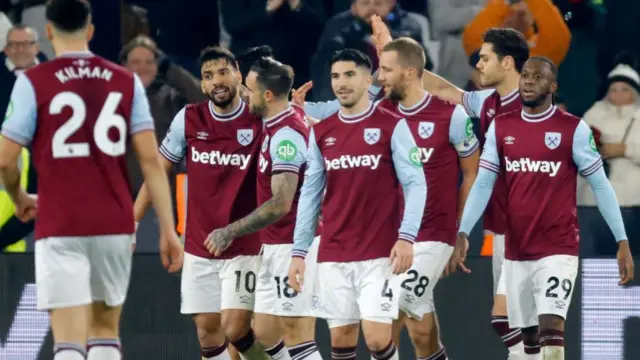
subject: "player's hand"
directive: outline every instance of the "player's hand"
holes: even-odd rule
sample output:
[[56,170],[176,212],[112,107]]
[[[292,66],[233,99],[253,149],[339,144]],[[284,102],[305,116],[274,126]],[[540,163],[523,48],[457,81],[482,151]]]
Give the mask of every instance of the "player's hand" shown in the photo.
[[266,9],[267,13],[271,13],[282,7],[283,4],[285,4],[285,0],[267,0]]
[[392,41],[393,39],[389,29],[380,16],[374,14],[371,18],[371,22],[373,35],[372,34],[372,39],[377,51],[379,57],[385,45]]
[[225,228],[217,229],[210,233],[205,241],[205,245],[209,252],[215,256],[219,256],[230,246],[234,239],[234,237],[230,230],[226,226]]
[[171,273],[177,272],[182,268],[183,262],[183,250],[182,245],[177,235],[173,230],[160,235],[160,255],[163,266]]
[[296,105],[300,107],[304,108],[305,104],[305,99],[308,92],[313,87],[313,83],[312,81],[308,81],[297,89],[293,89],[291,93],[292,100],[291,101]]
[[297,257],[293,257],[290,266],[288,274],[288,282],[289,286],[295,290],[296,292],[300,293],[304,284],[305,262],[304,258]]
[[413,258],[413,244],[408,241],[399,239],[395,244],[391,251],[390,258],[392,265],[392,270],[395,275],[404,273],[412,266]]
[[465,266],[464,262],[466,259],[467,253],[469,246],[467,235],[463,233],[459,233],[456,242],[455,247],[449,262],[445,270],[445,277],[454,272],[458,269],[467,274],[472,272]]
[[626,285],[634,279],[634,262],[631,253],[629,245],[628,240],[623,240],[618,243],[617,261],[618,263],[620,279],[619,285]]
[[32,220],[36,217],[37,211],[37,195],[31,195],[21,190],[18,195],[17,199],[15,201],[15,213],[17,218],[21,221],[25,223]]

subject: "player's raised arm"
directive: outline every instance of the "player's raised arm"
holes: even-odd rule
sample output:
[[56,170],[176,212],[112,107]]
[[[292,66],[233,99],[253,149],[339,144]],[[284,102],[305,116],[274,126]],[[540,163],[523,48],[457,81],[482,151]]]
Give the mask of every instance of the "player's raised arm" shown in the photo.
[[29,196],[20,186],[20,171],[18,165],[18,158],[22,149],[30,144],[35,133],[36,125],[37,102],[33,86],[29,80],[24,74],[20,74],[16,79],[4,119],[0,141],[0,183],[16,206],[16,216],[23,221],[27,221],[35,217],[35,199]]
[[[306,102],[305,99],[306,93],[312,86],[311,81],[303,85],[298,89],[292,91],[292,101],[294,104],[304,108],[305,114],[313,120],[309,125],[312,125],[338,112],[340,108],[340,104],[337,99],[324,102]],[[369,97],[372,101],[381,90],[381,88],[371,84],[368,91]]]
[[248,215],[230,224],[224,228],[214,230],[207,239],[205,244],[209,250],[218,256],[229,246],[234,239],[260,230],[277,222],[290,211],[295,197],[298,185],[300,168],[306,161],[307,146],[304,137],[298,132],[289,127],[284,127],[276,132],[270,142],[270,153],[272,161],[272,168],[271,187],[272,197]]
[[155,138],[153,120],[144,88],[138,77],[134,75],[134,93],[130,132],[132,136],[132,142],[142,170],[147,188],[158,218],[161,232],[160,247],[161,258],[164,266],[171,272],[179,270],[182,265],[182,251],[180,243],[175,233],[175,225],[172,212],[171,192],[166,172],[159,160],[157,145]]
[[463,180],[460,188],[460,192],[458,208],[458,213],[460,218],[466,199],[475,180],[477,175],[479,159],[479,142],[473,131],[473,125],[471,119],[462,106],[457,105],[452,114],[450,125],[449,135],[451,143],[457,151],[463,176]]
[[292,261],[289,272],[289,284],[298,292],[302,291],[304,270],[304,259],[313,241],[316,232],[322,201],[323,194],[326,183],[326,173],[324,159],[317,145],[313,128],[309,134],[307,157],[307,166],[298,204],[295,228],[294,231],[294,243],[292,251]]
[[[166,172],[169,172],[175,163],[179,163],[182,159],[186,150],[186,141],[184,133],[185,115],[185,107],[176,114],[166,135],[159,149],[159,161]],[[149,194],[147,188],[146,181],[141,187],[134,205],[134,217],[136,222],[140,222],[147,211],[150,204]]]
[[628,240],[619,206],[615,192],[605,173],[601,157],[597,150],[596,144],[591,130],[585,122],[581,121],[577,127],[574,134],[573,145],[573,160],[579,170],[581,175],[585,177],[591,186],[598,208],[618,243],[618,259],[620,274],[620,285],[626,284],[634,278],[634,265],[629,246]]
[[393,132],[391,142],[391,149],[396,175],[403,189],[404,201],[404,210],[397,243],[392,250],[391,257],[394,273],[402,273],[410,268],[413,260],[413,243],[420,227],[426,204],[427,188],[425,177],[417,146],[405,119],[401,119],[397,124]]

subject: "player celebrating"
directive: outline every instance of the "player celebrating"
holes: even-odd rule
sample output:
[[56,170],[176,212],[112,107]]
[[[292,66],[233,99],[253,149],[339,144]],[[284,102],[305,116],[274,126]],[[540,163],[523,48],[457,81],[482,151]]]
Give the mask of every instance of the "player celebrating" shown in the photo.
[[[442,78],[428,71],[423,72],[423,84],[426,90],[438,97],[464,106],[468,114],[480,119],[479,134],[485,134],[494,117],[511,111],[520,110],[522,106],[518,93],[518,84],[522,67],[529,55],[529,49],[525,38],[514,29],[491,29],[485,33],[479,59],[476,66],[480,73],[482,86],[493,88],[489,90],[465,92]],[[509,328],[508,324],[504,283],[500,281],[504,256],[504,234],[506,222],[506,215],[504,210],[506,206],[506,191],[503,180],[500,176],[495,185],[493,194],[483,218],[485,236],[492,239],[493,249],[493,279],[495,297],[492,312],[492,326],[510,352],[508,357],[512,360],[524,359],[526,354],[534,355],[539,353],[539,345],[536,338],[523,338],[520,329]],[[374,17],[373,24],[376,41],[380,45],[388,42],[391,38],[386,27],[379,17]],[[450,263],[446,272],[455,271],[454,264]],[[481,142],[485,140],[481,137]]]
[[[406,121],[372,104],[366,91],[372,81],[370,59],[358,50],[346,49],[334,54],[331,67],[332,87],[341,105],[340,111],[314,126],[309,137],[308,161],[298,209],[289,279],[290,285],[298,292],[310,290],[304,287],[305,258],[314,238],[317,220],[322,205],[323,231],[319,249],[316,282],[318,296],[314,312],[327,320],[331,331],[332,358],[354,359],[360,319],[368,348],[376,359],[397,359],[396,349],[392,341],[391,321],[398,316],[399,277],[391,275],[403,273],[410,267],[413,257],[413,243],[419,229],[426,198],[426,185],[416,146]],[[400,206],[399,183],[403,188],[405,203],[404,214]]]
[[[260,236],[263,244],[262,263],[257,283],[254,328],[257,337],[266,348],[267,353],[274,359],[313,359],[321,359],[314,340],[315,320],[310,313],[312,306],[312,291],[296,292],[288,284],[288,273],[298,199],[305,168],[308,135],[309,131],[304,121],[304,115],[299,107],[291,107],[287,99],[293,82],[293,69],[270,58],[263,58],[253,65],[246,79],[246,94],[250,100],[251,111],[263,118],[264,126],[258,176],[258,198],[259,208],[246,217],[212,233],[207,241],[211,251],[217,254],[224,250],[234,238],[261,230]],[[318,240],[313,243],[305,275],[309,278],[314,278]],[[282,343],[283,331],[285,341]]]
[[[426,61],[423,47],[411,38],[399,38],[385,45],[380,55],[380,65],[378,79],[384,89],[386,98],[380,101],[380,105],[405,117],[418,147],[429,190],[421,227],[416,238],[413,265],[401,284],[400,305],[402,312],[394,330],[394,341],[399,341],[401,327],[405,324],[416,350],[416,356],[421,359],[438,360],[446,359],[445,349],[440,347],[433,297],[433,291],[451,256],[456,237],[458,213],[462,211],[465,199],[476,176],[479,154],[479,144],[474,134],[471,120],[463,108],[434,97],[422,89],[421,78]],[[458,197],[458,158],[464,177]]]
[[[171,271],[178,271],[182,262],[182,250],[174,229],[168,180],[159,163],[152,119],[144,88],[138,77],[88,51],[88,44],[94,32],[89,2],[79,0],[52,0],[46,6],[47,34],[55,50],[57,58],[26,71],[17,78],[3,126],[0,144],[0,160],[1,180],[16,206],[18,216],[23,220],[33,218],[37,212],[35,255],[38,309],[50,311],[54,343],[54,360],[120,360],[119,320],[128,287],[131,264],[130,246],[134,236],[133,201],[130,193],[125,160],[127,143],[131,141],[140,161],[159,220],[161,233],[160,246],[163,263]],[[22,146],[30,146],[40,179],[38,203],[19,187],[19,173],[16,161]]]
[[[210,101],[188,105],[176,115],[160,148],[163,166],[167,171],[186,156],[187,164],[188,192],[184,268],[182,272],[181,291],[182,300],[181,309],[182,314],[191,314],[196,325],[202,354],[205,359],[227,359],[226,338],[230,341],[247,360],[268,358],[254,338],[250,325],[254,303],[256,278],[260,265],[260,243],[257,233],[240,237],[220,256],[211,255],[204,244],[209,233],[249,214],[256,206],[256,162],[254,158],[259,150],[262,121],[250,113],[247,104],[240,99],[237,88],[241,78],[234,56],[227,50],[217,47],[205,48],[200,57],[203,92],[209,96]],[[148,203],[146,187],[142,187],[135,205],[135,214],[138,221],[143,217]]]
[[618,242],[618,261],[622,286],[633,279],[633,262],[615,193],[606,176],[590,129],[582,120],[553,106],[553,95],[557,88],[555,65],[548,58],[534,57],[525,62],[520,81],[520,93],[524,109],[497,117],[488,130],[485,147],[480,162],[481,168],[465,206],[453,261],[460,261],[467,235],[484,210],[499,172],[504,177],[507,191],[506,259],[503,274],[507,292],[507,307],[510,326],[522,328],[525,334],[536,334],[539,326],[539,337],[543,360],[564,360],[564,324],[573,292],[578,266],[578,226],[576,214],[576,181],[578,172],[589,181],[602,214]]

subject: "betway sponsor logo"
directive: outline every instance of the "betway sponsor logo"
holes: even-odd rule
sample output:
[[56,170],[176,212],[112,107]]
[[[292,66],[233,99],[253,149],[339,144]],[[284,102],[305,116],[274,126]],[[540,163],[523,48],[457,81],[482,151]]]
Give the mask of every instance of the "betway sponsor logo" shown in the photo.
[[533,160],[529,158],[522,158],[515,160],[509,160],[506,156],[505,158],[506,172],[529,172],[544,173],[549,174],[550,177],[555,177],[560,169],[561,162],[557,161],[543,161]]
[[355,168],[371,168],[372,170],[376,170],[380,164],[381,155],[361,155],[355,156],[347,155],[343,155],[338,158],[329,160],[325,159],[326,171],[333,170]]
[[224,166],[234,166],[238,167],[243,170],[247,168],[251,159],[251,155],[237,154],[226,154],[219,151],[203,152],[198,152],[195,147],[191,147],[191,160],[196,163]]
[[433,148],[418,148],[418,152],[419,158],[422,163],[427,163],[432,155],[435,149]]
[[269,161],[265,159],[265,157],[261,154],[260,153],[259,164],[259,168],[260,172],[264,173],[266,170],[269,164]]

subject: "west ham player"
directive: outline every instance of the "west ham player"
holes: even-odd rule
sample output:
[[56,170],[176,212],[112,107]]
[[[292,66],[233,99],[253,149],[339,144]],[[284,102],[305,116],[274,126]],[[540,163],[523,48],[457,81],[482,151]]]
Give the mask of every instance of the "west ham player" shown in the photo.
[[[482,86],[493,88],[489,90],[465,92],[442,78],[428,71],[423,72],[423,85],[428,92],[441,98],[464,106],[468,114],[480,118],[480,133],[485,134],[494,117],[500,114],[521,109],[522,105],[518,93],[518,84],[522,67],[529,55],[529,49],[525,38],[518,32],[512,29],[491,29],[485,33],[479,61],[476,66],[480,73]],[[501,271],[504,260],[504,231],[506,222],[505,207],[505,188],[503,180],[500,176],[496,183],[492,197],[484,215],[485,236],[493,238],[493,273],[495,298],[492,313],[492,326],[509,351],[509,358],[513,360],[523,359],[526,354],[539,354],[539,345],[535,339],[523,339],[520,329],[509,328],[508,323],[504,285],[501,280]],[[377,44],[381,47],[392,39],[387,28],[379,17],[374,17],[372,23]],[[453,271],[455,264],[450,263],[446,272]],[[480,140],[485,141],[481,135]]]
[[[241,77],[233,53],[218,47],[210,47],[203,50],[200,58],[202,91],[209,96],[210,101],[188,105],[175,116],[170,129],[160,147],[161,161],[166,171],[186,157],[188,184],[188,200],[184,266],[182,273],[181,292],[182,299],[181,312],[192,316],[196,326],[202,355],[206,359],[227,359],[226,338],[248,359],[263,359],[268,357],[255,340],[250,326],[258,271],[260,266],[260,241],[257,233],[240,237],[220,256],[211,255],[204,244],[209,233],[247,215],[256,208],[256,178],[257,162],[254,158],[259,151],[262,126],[261,119],[251,114],[245,102],[241,100],[237,90]],[[137,221],[143,217],[148,203],[145,186],[136,200],[135,214]]]
[[[144,88],[139,78],[118,66],[88,52],[88,44],[93,34],[90,4],[80,0],[52,0],[46,6],[47,34],[55,50],[57,58],[26,71],[17,78],[3,126],[0,144],[0,169],[4,186],[16,205],[18,215],[25,221],[37,215],[35,255],[38,308],[50,312],[54,341],[54,360],[105,360],[120,359],[119,320],[128,287],[131,264],[130,246],[134,236],[133,202],[130,194],[125,157],[127,142],[131,141],[140,161],[160,221],[161,233],[160,247],[164,264],[171,271],[179,270],[182,260],[182,250],[174,229],[168,180],[158,160],[153,124]],[[16,161],[22,146],[30,146],[40,180],[38,203],[19,188],[19,173]]]
[[[399,285],[400,279],[397,275],[409,269],[413,259],[413,244],[419,229],[426,199],[426,184],[416,145],[406,121],[386,110],[376,106],[368,99],[367,89],[372,82],[370,58],[357,50],[348,49],[338,52],[332,59],[331,74],[333,90],[341,104],[339,112],[314,125],[309,137],[308,162],[298,208],[289,278],[290,285],[298,292],[311,290],[304,286],[305,258],[312,243],[321,206],[323,217],[323,231],[318,253],[316,284],[315,315],[327,319],[331,331],[332,359],[354,359],[360,320],[369,350],[376,359],[397,359],[397,352],[392,340],[392,320],[398,317]],[[405,211],[400,207],[400,186],[404,193]],[[308,284],[315,279],[307,279]]]
[[[258,176],[258,208],[248,216],[212,233],[207,241],[211,251],[217,254],[226,248],[234,238],[260,230],[260,236],[263,244],[262,263],[256,287],[255,315],[253,327],[260,342],[267,348],[266,352],[274,359],[321,359],[314,340],[315,320],[311,315],[312,295],[311,288],[299,294],[289,286],[287,278],[293,241],[293,235],[300,188],[305,169],[308,137],[309,131],[301,108],[289,104],[288,98],[293,81],[293,69],[270,58],[264,58],[255,63],[246,79],[246,94],[250,100],[251,112],[263,117],[264,131],[262,135]],[[316,239],[308,256],[305,276],[312,279],[315,275],[315,264],[318,240]]]
[[[553,106],[553,95],[557,88],[555,65],[548,58],[534,57],[526,62],[522,71],[519,90],[524,110],[507,113],[497,117],[488,129],[485,147],[480,160],[480,170],[465,207],[453,261],[459,261],[467,235],[488,203],[491,192],[499,173],[504,176],[507,193],[506,259],[503,274],[507,292],[507,306],[510,326],[522,328],[523,334],[535,335],[538,331],[543,360],[564,360],[564,324],[573,292],[578,268],[578,226],[576,214],[576,181],[578,172],[589,181],[601,212],[619,244],[618,258],[621,286],[634,279],[633,262],[615,193],[606,176],[590,129],[582,120]],[[529,355],[529,359],[536,359],[538,355]]]
[[[458,213],[461,213],[465,200],[477,173],[479,154],[479,144],[474,134],[471,120],[463,108],[435,97],[423,90],[421,78],[426,61],[424,50],[418,42],[409,38],[400,38],[387,43],[381,51],[378,80],[384,89],[386,97],[378,105],[395,112],[406,119],[418,147],[429,190],[421,227],[416,239],[413,264],[401,283],[400,302],[401,313],[394,330],[395,342],[399,340],[401,328],[405,325],[416,349],[416,355],[419,359],[438,360],[446,359],[445,349],[439,343],[438,330],[433,299],[433,291],[451,256],[456,237]],[[458,181],[461,168],[464,176],[458,196]]]

